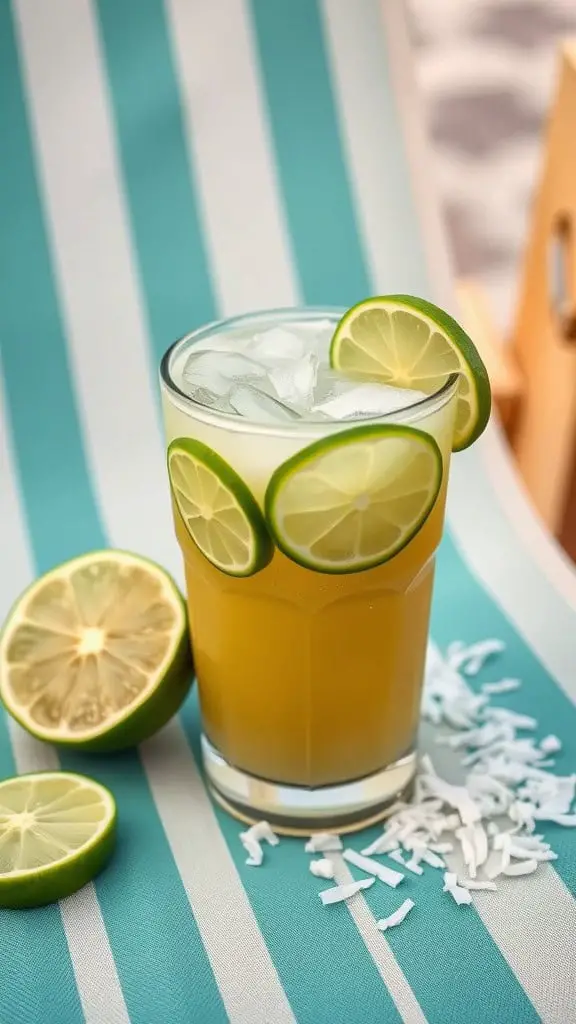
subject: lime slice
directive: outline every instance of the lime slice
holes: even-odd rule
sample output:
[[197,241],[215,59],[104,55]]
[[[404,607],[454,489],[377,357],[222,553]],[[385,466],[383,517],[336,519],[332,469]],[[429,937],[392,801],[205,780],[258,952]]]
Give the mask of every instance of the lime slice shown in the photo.
[[158,730],[178,710],[193,680],[185,604],[175,584],[163,569],[142,557],[115,550],[104,550],[83,555],[48,572],[23,593],[10,613],[0,638],[0,696],[8,711],[30,732],[42,740],[97,751],[110,751],[137,744]]
[[64,898],[81,888],[100,871],[112,853],[116,830],[116,806],[113,796],[106,788],[85,776],[64,772],[41,772],[0,781],[0,906],[14,908],[39,906]]
[[331,344],[330,359],[332,367],[343,372],[352,371],[368,374],[392,385],[414,389],[430,395],[440,390],[452,373],[460,374],[453,449],[457,451],[466,448],[478,438],[485,428],[490,415],[491,395],[488,375],[473,342],[453,318],[433,304],[423,299],[405,295],[391,295],[367,299],[349,310],[338,324]]
[[252,575],[266,566],[273,555],[273,546],[261,511],[249,488],[231,466],[213,450],[201,442],[190,438],[178,438],[171,443],[168,450],[168,468],[174,499],[184,523],[193,541],[208,560],[221,571],[229,575],[243,577]]
[[404,548],[426,520],[438,495],[442,477],[442,458],[436,442],[429,435],[409,427],[385,424],[360,426],[315,442],[279,467],[270,480],[265,500],[267,518],[278,547],[290,558],[302,566],[326,573],[349,573],[362,571],[387,561]]

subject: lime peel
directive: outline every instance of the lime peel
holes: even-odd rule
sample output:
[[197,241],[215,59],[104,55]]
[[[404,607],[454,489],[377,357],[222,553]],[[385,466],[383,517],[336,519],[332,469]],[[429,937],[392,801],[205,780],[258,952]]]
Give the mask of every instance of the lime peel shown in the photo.
[[69,896],[90,881],[105,866],[115,846],[117,813],[113,796],[104,786],[85,776],[66,772],[40,772],[0,781],[0,906],[11,908],[26,908],[44,905]]
[[186,608],[182,595],[167,572],[150,560],[122,551],[110,549],[81,555],[41,576],[20,596],[8,616],[0,638],[0,696],[8,712],[30,733],[43,740],[88,751],[107,752],[136,745],[157,731],[177,712],[192,684],[192,662]]
[[242,577],[253,575],[266,566],[273,556],[273,546],[261,511],[249,488],[236,471],[219,455],[204,443],[192,438],[176,438],[168,447],[168,468],[174,501],[186,530],[203,555],[217,568],[228,575]]
[[338,324],[331,343],[330,361],[333,368],[345,373],[349,371],[364,372],[389,384],[420,390],[430,394],[437,393],[453,373],[459,373],[455,432],[453,450],[458,451],[470,446],[483,432],[490,416],[491,404],[490,384],[486,369],[472,341],[459,324],[447,313],[427,300],[408,295],[397,294],[366,299],[346,312]]
[[265,510],[269,527],[280,550],[301,566],[325,573],[346,573],[359,572],[386,562],[404,548],[420,529],[430,514],[439,492],[442,478],[442,457],[436,441],[429,435],[412,427],[394,424],[359,426],[318,440],[286,461],[272,475],[265,495]]

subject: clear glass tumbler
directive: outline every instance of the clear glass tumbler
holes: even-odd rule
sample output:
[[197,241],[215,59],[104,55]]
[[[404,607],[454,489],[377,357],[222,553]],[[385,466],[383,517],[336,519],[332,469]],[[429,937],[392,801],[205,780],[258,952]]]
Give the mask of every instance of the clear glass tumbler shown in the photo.
[[[203,753],[208,781],[216,799],[235,816],[250,823],[265,818],[279,830],[295,834],[323,829],[354,830],[384,817],[398,799],[409,794],[416,767],[415,747],[428,634],[435,556],[442,532],[455,409],[455,376],[434,395],[376,421],[412,425],[434,437],[444,462],[442,486],[430,515],[407,545],[386,563],[366,571],[332,575],[302,567],[277,549],[267,567],[246,578],[230,577],[211,564],[195,545],[174,502],[175,529],[185,562],[187,596],[203,726]],[[277,467],[317,439],[351,427],[350,421],[256,424],[231,414],[216,412],[187,397],[178,384],[179,370],[195,345],[235,335],[329,320],[336,324],[342,312],[334,309],[299,309],[262,312],[212,324],[181,339],[165,354],[160,371],[167,444],[180,437],[200,440],[235,469],[262,509],[267,485]]]

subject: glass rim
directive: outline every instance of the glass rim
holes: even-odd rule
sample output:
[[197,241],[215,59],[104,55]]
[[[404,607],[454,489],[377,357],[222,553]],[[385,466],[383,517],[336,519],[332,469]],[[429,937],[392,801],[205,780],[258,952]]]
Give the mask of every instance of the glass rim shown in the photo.
[[[314,427],[327,427],[326,421],[303,419],[292,422],[282,420],[275,424],[262,422],[211,408],[186,394],[173,379],[171,372],[172,360],[188,342],[211,337],[253,322],[277,320],[279,325],[286,321],[341,318],[347,310],[342,307],[300,306],[264,309],[212,321],[183,335],[171,344],[162,357],[159,369],[161,383],[166,389],[191,415],[221,427],[262,432],[268,434],[302,433]],[[421,416],[438,403],[443,404],[455,389],[460,374],[454,372],[449,375],[440,388],[431,394],[385,414],[380,414],[335,420],[330,424],[330,428],[394,421],[407,414]]]

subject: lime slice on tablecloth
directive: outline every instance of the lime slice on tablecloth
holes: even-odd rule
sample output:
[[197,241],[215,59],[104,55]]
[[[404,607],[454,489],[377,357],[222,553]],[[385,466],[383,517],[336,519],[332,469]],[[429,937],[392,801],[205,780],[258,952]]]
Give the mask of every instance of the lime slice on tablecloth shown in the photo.
[[116,805],[111,793],[101,785],[84,776],[62,772],[41,772],[0,781],[0,906],[14,908],[39,906],[65,897],[78,890],[95,876],[108,860],[114,846],[116,826]]
[[189,534],[200,550],[211,563],[225,574],[242,577],[252,575],[264,567],[272,558],[273,548],[262,513],[247,485],[229,464],[208,446],[194,439],[182,438],[173,441],[168,448],[168,467],[174,499]]
[[331,344],[330,359],[332,367],[342,372],[355,371],[381,378],[385,383],[417,390],[430,394],[436,393],[454,372],[460,374],[453,449],[457,451],[467,447],[481,435],[489,419],[491,404],[490,384],[485,367],[472,341],[454,319],[433,304],[423,299],[404,295],[392,295],[367,299],[348,311],[338,324]]
[[192,673],[186,611],[182,597],[170,576],[157,565],[141,557],[116,550],[104,550],[83,555],[48,572],[23,593],[11,611],[0,638],[0,696],[9,712],[30,732],[41,739],[88,750],[108,751],[134,745],[156,732],[177,711],[191,685]]
[[303,566],[326,573],[348,573],[362,571],[387,561],[404,548],[426,520],[438,495],[442,477],[442,459],[438,446],[432,437],[413,428],[389,424],[360,426],[315,442],[280,466],[272,476],[266,493],[265,506],[268,523],[278,546],[289,558]]

